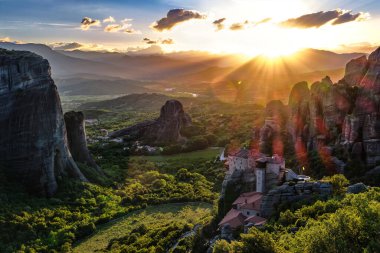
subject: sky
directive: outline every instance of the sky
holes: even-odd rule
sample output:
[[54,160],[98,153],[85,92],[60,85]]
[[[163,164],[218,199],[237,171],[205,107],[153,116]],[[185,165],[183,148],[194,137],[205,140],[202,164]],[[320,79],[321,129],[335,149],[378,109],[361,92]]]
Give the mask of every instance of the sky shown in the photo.
[[339,52],[370,51],[380,44],[380,0],[208,0],[76,0],[0,0],[0,40],[7,41],[42,43],[47,44],[59,49],[110,50],[120,51],[135,50],[150,47],[161,47],[165,52],[197,50],[218,53],[238,53],[252,56],[262,54],[270,56],[285,55],[303,48],[313,48],[331,50]]

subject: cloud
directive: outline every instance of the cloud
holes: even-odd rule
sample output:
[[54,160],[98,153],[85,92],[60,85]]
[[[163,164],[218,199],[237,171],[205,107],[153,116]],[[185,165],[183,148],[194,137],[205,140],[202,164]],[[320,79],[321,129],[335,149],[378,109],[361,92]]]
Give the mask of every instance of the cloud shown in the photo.
[[71,51],[75,50],[90,51],[103,51],[105,50],[103,46],[98,44],[86,44],[75,42],[55,42],[57,43],[52,43],[48,44],[52,49],[57,50]]
[[273,19],[271,18],[267,18],[263,19],[253,24],[258,25],[262,24],[267,23]]
[[0,38],[0,42],[8,42],[16,44],[20,44],[24,43],[23,41],[15,40],[7,36],[7,37]]
[[377,49],[379,47],[380,43],[376,44],[374,44],[367,42],[357,42],[359,43],[344,44],[340,45],[337,51],[344,53],[351,53],[355,52],[366,53],[370,53]]
[[146,44],[152,45],[157,44],[169,45],[174,44],[174,40],[170,38],[166,39],[151,40],[151,39],[145,37],[143,40]]
[[152,55],[163,54],[163,52],[160,46],[156,45],[152,45],[146,48],[136,47],[128,48],[127,50],[127,54],[130,55]]
[[360,12],[356,14],[352,14],[351,11],[349,11],[339,16],[332,24],[335,25],[341,24],[354,21],[363,21],[368,19],[370,15],[367,13]]
[[104,29],[105,32],[117,32],[123,29],[123,26],[118,24],[111,24],[107,25]]
[[239,30],[243,30],[245,27],[245,26],[249,24],[249,21],[247,20],[242,23],[233,23],[230,27],[229,29],[235,31]]
[[[251,22],[247,20],[243,22],[237,22],[230,25],[229,28],[230,30],[235,31],[242,30],[248,27],[249,26],[253,27],[256,26],[266,23],[272,20],[271,18],[266,18],[256,22]],[[214,21],[213,23],[216,27],[217,31],[219,31],[225,29],[226,26],[225,23],[226,18],[222,18]]]
[[11,38],[9,37],[2,37],[4,38],[0,38],[0,42],[12,42]]
[[225,28],[224,21],[227,19],[225,18],[222,18],[215,20],[213,23],[214,26],[215,24],[217,31],[223,30]]
[[79,49],[83,47],[84,47],[84,45],[77,42],[73,42],[71,43],[56,43],[52,45],[53,49],[58,50],[72,50]]
[[81,22],[81,28],[82,30],[86,30],[90,29],[91,26],[99,26],[101,25],[101,21],[100,20],[92,19],[88,17],[84,17]]
[[120,24],[111,24],[107,25],[104,29],[105,32],[121,32],[131,34],[141,34],[141,32],[132,28],[132,24],[129,22],[134,21],[131,19],[124,19],[120,21],[122,23]]
[[104,19],[103,22],[104,23],[114,23],[115,21],[115,20],[112,16],[108,16],[110,17]]
[[152,40],[148,38],[144,38],[143,41],[147,44],[152,44],[150,45],[154,44],[157,44],[157,41],[156,40]]
[[327,12],[322,11],[314,13],[308,14],[295,18],[289,19],[281,23],[281,25],[286,27],[307,28],[318,28],[328,23],[334,19],[333,25],[336,25],[348,22],[355,21],[361,21],[367,19],[370,15],[367,13],[363,13],[351,14],[351,11],[342,10],[337,8],[336,10],[326,11]]
[[171,9],[167,14],[167,16],[155,22],[152,26],[152,28],[160,32],[165,30],[169,30],[178,24],[192,19],[204,19],[207,17],[197,11],[192,10],[176,9]]
[[136,30],[132,28],[128,28],[122,31],[125,33],[132,34],[141,34],[141,31]]
[[167,39],[165,39],[161,41],[161,45],[162,44],[170,45],[175,43],[174,42],[173,39],[169,38]]

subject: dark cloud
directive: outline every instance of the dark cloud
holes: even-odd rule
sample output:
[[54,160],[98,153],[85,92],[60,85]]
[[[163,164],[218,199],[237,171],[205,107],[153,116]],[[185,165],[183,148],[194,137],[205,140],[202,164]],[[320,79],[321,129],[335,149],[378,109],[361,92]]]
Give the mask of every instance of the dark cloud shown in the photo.
[[351,11],[349,12],[347,12],[339,16],[332,24],[335,25],[341,24],[354,21],[361,21],[367,19],[368,16],[369,15],[361,12],[356,14],[352,14]]
[[161,41],[161,44],[164,44],[169,45],[174,44],[174,43],[173,39],[167,38],[169,39],[165,39]]
[[225,28],[224,21],[227,19],[225,18],[220,18],[222,19],[218,19],[213,22],[213,25],[215,25],[217,29],[217,31],[223,30]]
[[150,38],[144,38],[143,41],[147,44],[154,45],[152,44],[157,44],[157,41],[149,39]]
[[141,34],[141,32],[136,30],[132,28],[128,28],[122,31],[125,33],[132,34]]
[[304,15],[297,18],[289,19],[281,23],[281,25],[288,27],[306,28],[310,28],[315,27],[317,28],[322,26],[333,20],[334,20],[333,25],[336,25],[348,22],[355,21],[360,21],[366,19],[370,14],[366,13],[351,14],[351,11],[346,11],[338,9],[334,10],[324,12],[324,11]]
[[233,23],[230,27],[229,29],[234,31],[241,30],[242,30],[246,27],[244,26],[249,24],[249,21],[247,20],[242,23]]
[[169,30],[176,25],[182,22],[193,19],[204,19],[206,16],[196,11],[180,9],[173,9],[168,12],[166,17],[162,18],[152,25],[152,29],[153,28],[159,31],[168,30]]
[[101,22],[100,20],[92,19],[88,17],[84,17],[81,22],[81,29],[83,30],[87,30],[92,26],[100,26]]
[[159,44],[164,44],[169,45],[174,44],[174,40],[170,38],[164,39],[153,40],[145,37],[143,40],[146,44],[153,45],[157,44],[161,43]]
[[281,23],[283,26],[292,27],[305,28],[318,27],[322,26],[330,21],[335,19],[344,13],[340,10],[334,10],[325,12],[323,11],[304,15],[297,18],[289,19]]

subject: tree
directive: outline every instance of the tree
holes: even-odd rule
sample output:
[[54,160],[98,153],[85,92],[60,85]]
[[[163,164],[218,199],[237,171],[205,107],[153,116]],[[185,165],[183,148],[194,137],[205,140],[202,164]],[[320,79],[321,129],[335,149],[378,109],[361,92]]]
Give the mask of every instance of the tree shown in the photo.
[[336,195],[341,195],[346,192],[346,186],[350,183],[348,179],[342,174],[336,174],[330,177],[325,177],[324,176],[323,181],[326,181],[332,184],[333,189],[333,193]]
[[262,232],[258,229],[254,227],[252,227],[247,234],[242,234],[241,236],[243,244],[241,251],[243,253],[271,253],[276,252],[276,248],[274,240],[272,238],[271,234],[267,232]]
[[233,246],[225,240],[217,240],[213,249],[213,253],[229,253],[233,252]]

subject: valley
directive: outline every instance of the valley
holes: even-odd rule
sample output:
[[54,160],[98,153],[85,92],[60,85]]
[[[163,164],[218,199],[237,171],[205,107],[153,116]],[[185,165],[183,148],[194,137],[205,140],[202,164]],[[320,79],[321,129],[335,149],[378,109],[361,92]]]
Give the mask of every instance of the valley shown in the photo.
[[[128,51],[64,49],[59,45],[0,41],[0,252],[9,253],[61,253],[113,252],[118,253],[259,253],[380,252],[380,48],[373,49],[370,54],[348,52],[340,53],[319,49],[301,49],[291,54],[273,57],[263,54],[253,56],[197,51],[163,51],[158,45],[171,45],[171,39],[151,40],[145,37],[142,41],[152,46]],[[151,29],[161,29],[174,14],[193,15],[200,22],[205,18],[199,13],[174,8]],[[111,16],[102,21],[84,17],[78,32],[101,28],[101,24],[117,22]],[[132,19],[124,19],[122,25],[108,24],[102,32],[138,33],[129,26]],[[247,22],[231,24],[230,30],[259,25]],[[221,30],[225,29],[223,17],[212,24]],[[339,10],[336,15],[346,16],[351,13]]]

